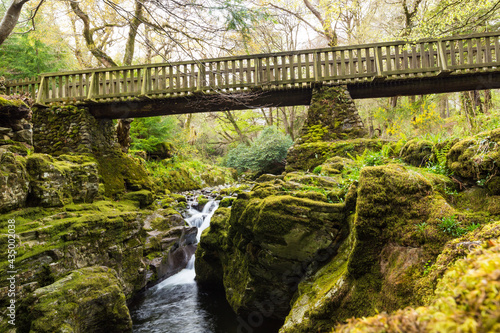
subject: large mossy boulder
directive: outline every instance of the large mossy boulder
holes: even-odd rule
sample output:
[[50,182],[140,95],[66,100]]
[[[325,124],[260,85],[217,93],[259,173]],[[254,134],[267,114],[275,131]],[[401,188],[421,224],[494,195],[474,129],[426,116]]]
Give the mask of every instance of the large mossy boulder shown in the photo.
[[120,151],[113,151],[108,153],[98,154],[95,156],[98,163],[99,174],[105,189],[105,195],[111,197],[117,197],[128,191],[152,190],[153,184],[145,168],[140,162],[139,160],[125,154]]
[[[446,156],[448,168],[457,176],[475,181],[483,179],[489,180],[499,184],[498,180],[494,176],[500,174],[500,128],[492,131],[483,133],[476,136],[464,139],[453,145]],[[498,189],[492,187],[494,193],[497,194]]]
[[443,217],[456,216],[462,218],[464,225],[475,220],[457,211],[446,202],[439,192],[442,187],[453,185],[449,179],[398,165],[384,165],[362,169],[358,185],[350,190],[345,199],[346,203],[355,201],[355,207],[348,219],[350,227],[350,235],[342,244],[337,255],[317,272],[301,282],[293,300],[293,306],[280,333],[329,331],[335,324],[353,317],[361,317],[375,314],[379,311],[393,311],[409,305],[421,305],[432,291],[432,287],[424,288],[415,282],[424,275],[423,265],[438,255],[446,242],[453,236],[444,232],[439,224]]
[[95,159],[91,157],[83,155],[63,155],[57,158],[44,154],[33,154],[27,157],[27,169],[30,179],[30,192],[28,198],[29,204],[33,206],[53,207],[60,206],[74,202],[92,202],[98,193],[99,181],[97,163]]
[[387,143],[381,140],[360,138],[356,139],[328,142],[321,141],[299,144],[294,145],[289,149],[286,162],[286,171],[290,172],[298,170],[313,171],[314,168],[326,162],[329,158],[338,157],[354,157],[358,155],[362,155],[366,150],[379,150],[382,144]]
[[418,140],[414,139],[407,142],[403,147],[400,153],[401,159],[408,164],[417,167],[422,167],[426,166],[431,159],[433,152],[433,143],[429,141],[425,140]]
[[307,273],[317,270],[324,262],[335,254],[342,240],[347,235],[347,226],[344,222],[344,204],[335,204],[287,195],[274,195],[262,197],[263,192],[241,193],[233,203],[229,215],[228,208],[216,213],[215,224],[204,234],[196,254],[197,280],[202,284],[223,286],[229,303],[238,314],[244,315],[260,310],[262,306],[270,307],[268,317],[283,319],[289,311],[291,297],[295,291],[298,283]]
[[29,177],[26,168],[26,159],[5,149],[0,148],[0,212],[4,212],[21,207],[25,206],[29,188]]
[[500,264],[500,253],[499,238],[485,242],[479,242],[475,245],[475,249],[464,259],[462,255],[449,269],[437,285],[435,293],[435,298],[428,306],[415,308],[408,308],[391,313],[382,313],[369,318],[350,319],[347,324],[338,325],[332,332],[386,332],[391,333],[404,332],[500,332],[500,323],[498,319],[500,315],[500,292],[500,274],[498,268]]
[[117,333],[132,332],[132,321],[126,303],[125,295],[123,294],[120,282],[115,271],[109,268],[100,266],[94,266],[80,269],[72,272],[67,276],[50,285],[38,289],[27,299],[21,304],[22,313],[18,318],[18,331],[23,332],[88,332]]
[[[146,266],[143,255],[145,236],[141,214],[138,210],[138,206],[132,202],[97,201],[91,204],[75,204],[67,205],[63,208],[50,208],[32,207],[20,209],[4,215],[0,227],[0,245],[7,247],[7,220],[15,220],[19,243],[24,245],[16,248],[17,254],[16,268],[19,273],[15,281],[19,288],[15,296],[19,299],[25,298],[36,289],[43,287],[65,276],[70,272],[83,267],[98,266],[106,266],[117,272],[121,282],[120,286],[127,297],[144,288],[146,281]],[[7,252],[0,253],[0,305],[8,303]],[[6,323],[2,320],[0,327]]]

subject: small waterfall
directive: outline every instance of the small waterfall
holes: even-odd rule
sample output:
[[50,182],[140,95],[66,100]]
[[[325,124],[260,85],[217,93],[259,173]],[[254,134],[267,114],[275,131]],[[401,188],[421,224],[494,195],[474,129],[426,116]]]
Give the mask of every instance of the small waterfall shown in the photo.
[[[181,333],[215,332],[212,328],[214,324],[209,315],[200,305],[199,294],[195,279],[195,256],[193,255],[190,259],[186,267],[178,273],[168,278],[144,293],[142,301],[138,304],[131,307],[131,313],[134,323],[134,332]],[[218,207],[218,202],[214,200],[210,200],[203,208],[201,212],[191,207],[188,211],[186,221],[191,226],[198,227],[197,242],[199,242],[203,231],[210,225],[211,218]]]
[[[254,329],[236,315],[228,303],[223,293],[207,290],[199,290],[195,280],[195,259],[194,254],[190,259],[185,269],[163,281],[140,295],[130,307],[130,312],[134,323],[133,327],[134,333],[240,333],[244,332],[263,333],[277,333],[281,324],[268,327],[260,326]],[[192,208],[188,209],[186,220],[190,225],[198,227],[197,241],[199,241],[202,233],[210,224],[211,219],[219,204],[216,200],[210,200],[204,207],[201,212]]]

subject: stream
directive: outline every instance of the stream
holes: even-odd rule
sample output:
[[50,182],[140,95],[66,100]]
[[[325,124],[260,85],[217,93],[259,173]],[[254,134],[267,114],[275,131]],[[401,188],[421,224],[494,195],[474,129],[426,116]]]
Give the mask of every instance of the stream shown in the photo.
[[[133,332],[138,333],[253,333],[277,333],[280,325],[270,323],[269,327],[261,325],[255,329],[250,326],[241,318],[236,315],[227,302],[223,293],[214,291],[199,289],[195,281],[195,275],[194,264],[195,258],[193,254],[186,268],[137,296],[134,301],[129,307],[133,322]],[[218,207],[218,201],[210,200],[205,206],[201,212],[193,208],[189,208],[186,220],[190,226],[198,227],[197,239],[199,242],[202,232],[209,226],[211,218]]]

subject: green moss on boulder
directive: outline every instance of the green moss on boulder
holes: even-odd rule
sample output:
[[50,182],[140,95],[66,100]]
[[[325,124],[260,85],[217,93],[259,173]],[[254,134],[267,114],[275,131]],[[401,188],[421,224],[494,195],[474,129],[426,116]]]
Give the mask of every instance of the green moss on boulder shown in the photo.
[[500,301],[498,270],[500,263],[500,248],[497,241],[484,243],[466,257],[457,261],[446,273],[443,278],[438,284],[436,289],[435,300],[426,307],[408,308],[390,314],[384,313],[368,318],[350,319],[347,324],[338,325],[330,332],[386,332],[390,333],[403,332],[495,332],[500,330],[498,319],[500,315],[500,309],[498,305]]
[[403,161],[413,166],[418,167],[426,166],[431,159],[433,152],[433,146],[432,142],[425,140],[419,140],[415,139],[407,142],[403,147],[400,153],[400,157],[401,157]]
[[51,207],[60,206],[74,202],[92,202],[98,193],[98,180],[97,163],[92,157],[86,156],[74,156],[64,155],[58,158],[53,157],[45,154],[33,154],[27,157],[27,162],[26,166],[30,179],[30,193],[28,199],[29,205],[40,205],[46,207]]
[[[223,284],[228,301],[235,311],[240,314],[251,313],[271,297],[274,310],[270,317],[283,319],[289,311],[289,303],[300,279],[309,271],[314,271],[326,260],[334,255],[341,241],[347,233],[347,226],[344,222],[344,205],[334,204],[286,195],[273,195],[262,198],[258,191],[248,194],[242,192],[233,203],[228,221],[225,215],[222,227],[212,226],[202,237],[196,263],[204,268],[196,272],[199,280],[218,281],[219,285]],[[260,189],[266,184],[259,184]],[[222,282],[220,280],[222,267]]]
[[288,152],[287,159],[286,172],[289,172],[298,170],[313,171],[314,168],[326,162],[329,158],[336,157],[345,157],[361,155],[366,149],[375,151],[380,150],[381,145],[384,141],[373,139],[364,139],[357,139],[329,142],[323,142],[323,141],[299,144],[294,145]]
[[144,190],[151,190],[153,186],[145,168],[137,161],[131,157],[117,151],[106,155],[97,155],[96,157],[98,164],[99,174],[105,187],[105,195],[111,197],[115,197],[124,193],[128,190],[135,191]]
[[29,187],[29,177],[26,168],[26,161],[24,157],[18,156],[13,153],[0,148],[0,213],[25,206],[28,195]]
[[130,192],[125,194],[123,197],[124,200],[130,200],[139,202],[141,208],[144,208],[152,204],[154,200],[153,194],[148,190],[139,190],[141,191]]
[[132,332],[132,322],[120,284],[116,272],[110,268],[97,266],[80,269],[72,272],[66,277],[48,286],[36,290],[33,294],[22,306],[24,311],[19,318],[19,329],[23,331],[42,332]]
[[500,172],[500,128],[492,131],[483,133],[476,136],[462,140],[452,146],[447,155],[447,165],[449,169],[453,171],[455,175],[474,180],[487,179],[491,176]]

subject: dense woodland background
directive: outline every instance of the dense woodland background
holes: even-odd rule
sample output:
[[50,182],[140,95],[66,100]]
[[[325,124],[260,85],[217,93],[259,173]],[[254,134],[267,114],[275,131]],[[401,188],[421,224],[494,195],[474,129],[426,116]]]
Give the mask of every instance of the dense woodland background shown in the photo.
[[[0,76],[8,80],[35,76],[39,73],[149,63],[271,52],[406,39],[410,40],[498,30],[500,23],[500,0],[368,0],[280,0],[276,1],[244,0],[107,0],[100,1],[30,0],[0,0],[0,18],[16,3],[22,6],[16,28],[0,46]],[[168,158],[162,164],[167,167],[183,161],[196,168],[200,160],[245,170],[262,171],[266,161],[283,159],[288,148],[298,136],[308,108],[297,106],[134,119],[131,126],[132,149],[154,153],[162,149]],[[415,136],[423,137],[435,143],[453,137],[461,137],[500,127],[499,93],[493,89],[460,93],[365,100],[356,101],[361,117],[372,135],[404,142]]]

